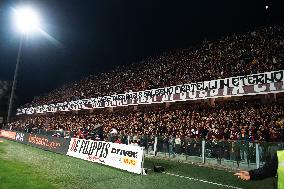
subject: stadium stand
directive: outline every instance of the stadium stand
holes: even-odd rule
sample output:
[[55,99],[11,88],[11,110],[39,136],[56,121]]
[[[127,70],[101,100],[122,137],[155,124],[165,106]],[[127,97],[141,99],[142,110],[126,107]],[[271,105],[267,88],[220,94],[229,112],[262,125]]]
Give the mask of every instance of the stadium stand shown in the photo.
[[57,130],[72,131],[72,136],[76,136],[85,139],[94,138],[93,131],[96,123],[101,123],[104,127],[104,133],[110,133],[111,129],[115,128],[119,131],[119,135],[133,135],[138,136],[137,140],[139,143],[142,136],[156,135],[161,136],[187,137],[211,140],[238,140],[240,137],[240,131],[246,130],[246,140],[253,142],[256,141],[266,141],[273,142],[283,140],[283,123],[278,121],[284,113],[284,106],[276,103],[268,104],[262,104],[254,99],[252,100],[246,100],[222,102],[217,102],[215,107],[198,103],[194,105],[186,103],[182,103],[178,105],[174,105],[166,109],[162,107],[150,108],[145,108],[137,111],[127,110],[115,110],[114,112],[102,111],[98,111],[91,114],[82,113],[78,114],[73,112],[42,115],[36,116],[23,116],[8,126],[14,130],[32,132],[37,133],[39,129],[44,130]]
[[[20,131],[37,132],[41,130],[47,131],[54,130],[69,131],[71,136],[82,138],[94,138],[93,131],[96,123],[103,124],[105,133],[109,133],[114,128],[118,130],[120,136],[129,135],[137,135],[136,141],[141,141],[142,136],[156,135],[179,138],[189,137],[194,138],[205,138],[209,140],[237,140],[241,139],[249,141],[283,141],[283,123],[281,119],[284,114],[283,104],[275,102],[267,102],[254,98],[230,98],[234,100],[219,101],[213,106],[207,103],[191,102],[175,103],[166,108],[162,105],[139,106],[139,109],[133,110],[129,108],[115,108],[113,112],[106,110],[97,110],[37,115],[20,115],[7,127]],[[149,59],[127,66],[118,67],[111,72],[92,75],[80,81],[66,85],[51,92],[47,95],[36,99],[23,107],[27,107],[66,101],[77,99],[87,98],[126,92],[130,90],[134,91],[214,79],[283,69],[284,25],[265,27],[247,33],[225,37],[213,42],[205,41],[198,47],[166,53],[158,57]]]
[[81,99],[123,93],[130,91],[136,91],[155,88],[187,83],[237,76],[268,71],[274,71],[283,69],[284,27],[283,25],[274,25],[276,26],[265,27],[245,33],[222,38],[213,42],[205,41],[199,46],[165,53],[158,57],[153,58],[149,58],[140,62],[131,64],[130,66],[120,66],[109,72],[96,75],[91,75],[80,81],[68,84],[56,89],[45,96],[35,99],[31,102],[24,105],[23,107],[29,107],[41,105]]

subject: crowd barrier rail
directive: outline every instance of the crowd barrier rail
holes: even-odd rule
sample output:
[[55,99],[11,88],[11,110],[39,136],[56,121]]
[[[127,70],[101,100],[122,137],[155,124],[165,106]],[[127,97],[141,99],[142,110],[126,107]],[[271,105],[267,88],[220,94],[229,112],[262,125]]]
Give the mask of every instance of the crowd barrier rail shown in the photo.
[[[253,169],[261,167],[266,161],[270,160],[277,150],[284,149],[284,142],[264,142],[257,141],[253,142],[240,140],[234,141],[223,140],[215,141],[196,139],[186,137],[178,139],[174,138],[167,139],[160,136],[149,136],[143,135],[137,136],[133,135],[129,136],[123,135],[109,135],[106,139],[110,142],[88,140],[73,138],[59,138],[45,135],[6,130],[0,130],[0,137],[12,140],[46,150],[106,165],[139,174],[143,173],[144,154],[148,157],[154,156],[164,158],[214,165],[219,165],[232,168]],[[114,143],[119,137],[122,144]]]

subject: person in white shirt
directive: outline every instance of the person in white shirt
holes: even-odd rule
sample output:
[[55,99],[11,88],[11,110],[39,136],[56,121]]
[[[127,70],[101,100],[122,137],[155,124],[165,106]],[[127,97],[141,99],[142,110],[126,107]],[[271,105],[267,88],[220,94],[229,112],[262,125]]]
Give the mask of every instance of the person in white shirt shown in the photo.
[[131,143],[131,145],[136,146],[138,146],[138,144],[136,140],[132,140],[134,141]]
[[181,140],[179,135],[177,135],[175,139],[175,150],[174,150],[176,154],[180,154],[181,148]]

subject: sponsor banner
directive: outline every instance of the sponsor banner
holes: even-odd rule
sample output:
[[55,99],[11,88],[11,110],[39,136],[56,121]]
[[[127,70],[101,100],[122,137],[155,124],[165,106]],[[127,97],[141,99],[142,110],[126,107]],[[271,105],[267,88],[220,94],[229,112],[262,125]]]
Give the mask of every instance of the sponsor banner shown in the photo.
[[16,136],[16,132],[3,130],[0,130],[0,137],[3,137],[9,139],[15,140]]
[[19,142],[22,142],[27,141],[27,137],[25,133],[17,132],[16,131],[16,135],[15,140]]
[[48,112],[67,111],[89,109],[133,105],[158,103],[193,100],[201,99],[236,96],[251,95],[274,93],[284,92],[284,87],[283,83],[284,79],[284,69],[279,71],[275,71],[256,74],[233,77],[222,79],[187,84],[155,89],[136,92],[131,92],[123,94],[114,95],[87,99],[83,99],[75,101],[32,107],[20,109],[17,110],[17,115],[26,114],[44,113]]
[[143,166],[143,147],[115,143],[100,141],[96,141],[74,138],[72,138],[68,150],[67,155],[70,156],[82,159],[89,161],[98,163],[124,170],[134,173],[141,174]]
[[55,137],[42,135],[18,132],[4,130],[0,130],[0,138],[2,135],[2,137],[14,140],[21,143],[30,145],[36,147],[46,150],[54,152],[59,153],[66,155],[66,154],[68,150],[70,139],[58,138]]
[[66,155],[66,153],[67,153],[70,140],[71,139],[58,138],[50,136],[47,136],[35,134],[26,134],[27,136],[27,140],[24,140],[23,143],[27,144],[40,148],[51,151],[59,153]]

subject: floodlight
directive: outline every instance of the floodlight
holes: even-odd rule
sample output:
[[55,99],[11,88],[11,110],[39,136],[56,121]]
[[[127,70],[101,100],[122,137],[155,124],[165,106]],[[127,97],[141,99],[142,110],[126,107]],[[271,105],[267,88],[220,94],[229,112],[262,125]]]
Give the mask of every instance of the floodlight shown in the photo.
[[30,7],[20,7],[16,9],[13,8],[13,19],[15,26],[19,31],[23,33],[21,36],[18,53],[17,58],[16,67],[15,69],[13,82],[11,92],[9,103],[7,118],[7,123],[9,123],[12,112],[13,102],[14,95],[17,81],[18,71],[22,53],[22,49],[25,37],[27,36],[26,34],[37,31],[42,31],[39,24],[40,24],[40,20],[39,16],[35,10],[34,10]]
[[19,31],[25,33],[29,33],[35,31],[38,27],[39,29],[39,17],[37,13],[32,8],[28,7],[24,7],[16,9],[15,8],[15,13],[14,17],[15,19],[15,24]]

